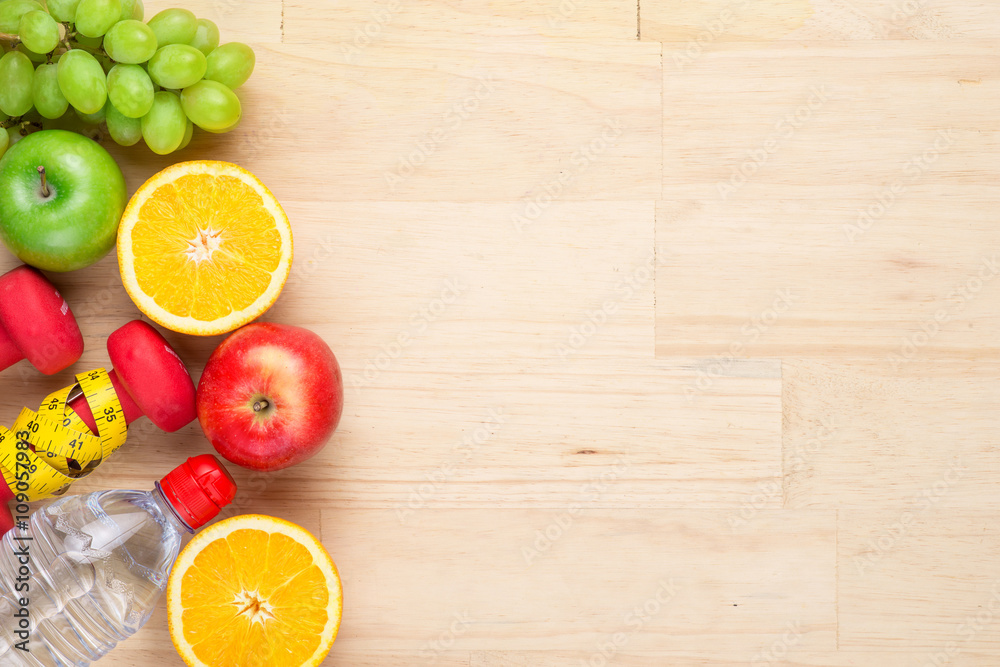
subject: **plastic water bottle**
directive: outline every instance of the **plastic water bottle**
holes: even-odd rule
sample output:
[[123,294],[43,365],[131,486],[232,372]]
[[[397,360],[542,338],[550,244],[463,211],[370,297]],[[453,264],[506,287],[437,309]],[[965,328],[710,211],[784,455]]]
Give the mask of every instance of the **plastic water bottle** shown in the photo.
[[205,455],[189,459],[157,483],[153,491],[106,491],[64,498],[34,513],[29,522],[7,533],[0,542],[0,666],[84,667],[109,653],[118,643],[138,631],[150,617],[168,581],[169,573],[179,552],[184,532],[192,533],[216,516],[234,497],[237,485],[215,456]]

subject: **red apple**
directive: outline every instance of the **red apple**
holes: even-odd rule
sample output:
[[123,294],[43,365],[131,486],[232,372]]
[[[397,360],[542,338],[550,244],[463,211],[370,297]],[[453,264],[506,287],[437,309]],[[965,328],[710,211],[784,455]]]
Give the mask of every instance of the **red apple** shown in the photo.
[[304,328],[272,323],[254,323],[243,327],[226,338],[212,354],[200,379],[197,396],[197,412],[202,429],[220,455],[235,464],[257,471],[274,471],[295,465],[312,457],[324,447],[339,423],[343,407],[343,384],[339,364],[329,346],[316,334]]

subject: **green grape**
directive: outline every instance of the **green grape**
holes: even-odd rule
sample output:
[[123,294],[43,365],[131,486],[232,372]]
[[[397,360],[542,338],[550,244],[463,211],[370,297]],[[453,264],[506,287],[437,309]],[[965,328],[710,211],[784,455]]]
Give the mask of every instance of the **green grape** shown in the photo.
[[118,144],[124,146],[132,146],[142,139],[141,119],[137,118],[130,118],[123,115],[115,108],[113,104],[109,103],[106,107],[106,122],[109,133],[114,141]]
[[0,4],[0,33],[17,34],[20,26],[20,22],[23,15],[29,12],[43,9],[42,5],[34,0],[3,0]]
[[190,120],[186,120],[186,128],[184,137],[180,145],[177,150],[182,150],[187,147],[190,143],[193,137],[194,125]]
[[81,46],[93,49],[97,49],[101,47],[103,40],[103,36],[94,38],[85,36],[78,33],[75,39]]
[[86,51],[75,49],[62,54],[58,64],[58,82],[63,93],[74,108],[85,114],[93,114],[102,109],[107,99],[106,74],[97,59]]
[[119,21],[122,13],[121,0],[81,0],[77,8],[75,25],[78,32],[84,36],[94,38],[101,37]]
[[237,123],[220,130],[216,130],[208,131],[214,134],[225,134],[233,131],[240,125],[240,121],[235,122]]
[[6,133],[8,138],[8,148],[11,147],[22,139],[25,135],[21,133],[21,128],[19,124],[6,129]]
[[33,96],[34,106],[41,116],[47,119],[57,119],[63,116],[68,108],[68,101],[60,89],[58,81],[58,64],[43,64],[36,69],[33,82]]
[[8,147],[9,143],[9,138],[8,133],[3,129],[0,133],[0,158],[2,158],[6,151]]
[[60,118],[49,121],[46,125],[46,129],[60,129],[83,134],[88,131],[88,127],[80,119],[75,110],[70,109]]
[[120,64],[113,67],[107,78],[108,95],[112,103],[122,115],[132,118],[140,118],[148,113],[153,104],[154,98],[154,87],[148,75],[142,67],[135,65]]
[[203,129],[212,132],[221,132],[236,125],[241,117],[241,104],[239,99],[229,88],[215,81],[203,80],[187,88],[181,94],[182,105],[187,116],[194,124]]
[[255,68],[255,55],[253,50],[245,44],[238,42],[232,42],[218,47],[207,56],[208,67],[204,78],[219,82],[233,90],[240,87],[249,79]]
[[197,25],[198,25],[196,34],[190,45],[200,50],[203,54],[207,56],[219,46],[220,40],[220,33],[219,29],[215,23],[206,19],[199,19]]
[[144,11],[142,0],[121,0],[122,10],[119,20],[121,21],[130,20],[136,20],[140,21],[143,19]]
[[79,5],[80,0],[47,0],[47,7],[50,14],[54,19],[60,22],[69,23],[75,22],[77,6]]
[[23,15],[20,22],[19,35],[22,42],[27,49],[39,54],[46,54],[52,52],[58,45],[60,36],[59,25],[46,11],[34,10]]
[[0,111],[12,117],[19,117],[29,112],[33,107],[32,89],[34,73],[34,66],[25,54],[13,50],[0,58]]
[[37,53],[30,50],[22,43],[17,46],[15,50],[24,54],[34,63],[42,63],[47,62],[48,58],[46,54]]
[[187,45],[174,44],[160,48],[150,60],[148,64],[149,75],[153,82],[165,88],[179,90],[195,84],[204,77],[207,67],[207,61],[205,55],[197,49]]
[[143,139],[153,152],[162,155],[170,154],[179,148],[186,132],[187,120],[179,98],[175,93],[166,91],[156,93],[153,106],[149,112],[141,119],[141,128]]
[[76,114],[81,121],[88,125],[98,125],[105,121],[106,115],[107,104],[96,112],[92,114],[86,114],[77,109],[75,111]]
[[183,9],[168,9],[159,13],[149,20],[148,24],[157,36],[159,46],[163,47],[172,44],[190,44],[194,39],[197,33],[198,23],[196,16],[190,11]]
[[156,36],[148,26],[140,21],[131,19],[119,22],[105,35],[103,45],[105,50],[111,58],[119,63],[130,64],[137,64],[146,63],[156,52],[158,46]]

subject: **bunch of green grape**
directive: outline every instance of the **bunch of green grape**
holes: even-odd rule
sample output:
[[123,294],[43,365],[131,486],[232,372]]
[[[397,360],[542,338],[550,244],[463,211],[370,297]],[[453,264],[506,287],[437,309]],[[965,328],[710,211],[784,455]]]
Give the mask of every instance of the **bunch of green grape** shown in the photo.
[[14,141],[34,130],[55,128],[81,131],[104,124],[114,142],[129,147],[143,140],[153,152],[163,155],[185,148],[191,140],[195,126],[210,133],[227,133],[239,124],[242,112],[240,100],[233,91],[248,81],[255,65],[255,54],[249,46],[235,41],[220,46],[220,33],[217,25],[184,9],[167,9],[145,23],[143,0],[46,0],[1,0],[0,5],[0,127],[0,157]]

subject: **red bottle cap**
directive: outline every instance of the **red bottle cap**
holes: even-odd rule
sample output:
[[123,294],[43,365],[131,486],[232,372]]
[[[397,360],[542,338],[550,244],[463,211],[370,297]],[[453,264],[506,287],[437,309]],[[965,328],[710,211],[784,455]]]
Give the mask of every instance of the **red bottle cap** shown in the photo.
[[237,490],[236,483],[225,468],[215,456],[207,454],[191,458],[168,474],[159,483],[162,493],[178,514],[192,529],[200,528],[215,517],[226,506],[232,501]]

